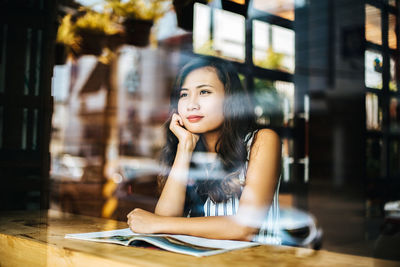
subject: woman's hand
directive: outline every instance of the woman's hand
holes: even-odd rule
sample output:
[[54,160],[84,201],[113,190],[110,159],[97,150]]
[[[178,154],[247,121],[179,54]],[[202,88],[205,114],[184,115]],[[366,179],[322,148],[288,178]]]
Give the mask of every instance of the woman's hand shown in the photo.
[[175,135],[178,138],[179,142],[178,149],[181,148],[188,151],[193,151],[199,139],[199,135],[191,133],[190,131],[186,130],[183,126],[183,121],[181,117],[181,116],[176,113],[175,112],[172,116],[171,122],[170,123],[169,128]]
[[128,220],[127,223],[132,231],[136,233],[143,233],[148,234],[157,233],[157,224],[161,217],[150,212],[137,208],[136,208],[127,215]]

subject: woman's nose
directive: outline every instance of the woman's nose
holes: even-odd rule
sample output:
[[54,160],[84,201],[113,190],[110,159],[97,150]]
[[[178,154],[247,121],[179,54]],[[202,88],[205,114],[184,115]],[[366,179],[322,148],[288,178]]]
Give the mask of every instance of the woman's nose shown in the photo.
[[198,110],[200,107],[200,105],[199,105],[197,97],[191,97],[189,102],[187,106],[187,110]]

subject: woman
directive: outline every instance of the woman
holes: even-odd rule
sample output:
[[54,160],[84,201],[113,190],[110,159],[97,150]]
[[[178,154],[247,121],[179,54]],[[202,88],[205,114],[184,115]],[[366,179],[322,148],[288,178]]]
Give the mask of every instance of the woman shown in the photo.
[[270,129],[257,129],[254,119],[254,114],[249,97],[232,66],[218,59],[198,58],[183,67],[176,81],[171,97],[171,117],[168,123],[167,142],[162,153],[162,163],[169,168],[159,177],[163,188],[154,213],[136,209],[128,214],[128,224],[135,233],[159,233],[182,234],[209,238],[254,241],[272,244],[281,244],[277,235],[278,205],[278,180],[280,172],[281,146],[279,136]]

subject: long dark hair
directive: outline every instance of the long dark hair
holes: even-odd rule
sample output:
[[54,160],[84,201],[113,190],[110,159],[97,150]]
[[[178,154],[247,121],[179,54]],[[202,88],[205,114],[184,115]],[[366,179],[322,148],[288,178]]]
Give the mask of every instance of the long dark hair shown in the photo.
[[[225,201],[231,196],[236,195],[240,196],[241,188],[239,181],[239,174],[247,160],[246,135],[256,129],[255,119],[253,106],[248,93],[241,83],[236,70],[232,64],[219,59],[207,57],[200,57],[191,61],[182,68],[174,84],[170,100],[170,119],[165,123],[166,133],[166,144],[163,149],[161,155],[161,162],[167,171],[161,173],[159,177],[159,185],[161,189],[165,183],[176,155],[178,139],[169,129],[172,114],[177,112],[177,107],[179,99],[179,92],[188,74],[197,69],[206,67],[214,69],[220,81],[223,83],[225,91],[224,108],[224,121],[221,127],[220,136],[217,142],[215,149],[223,168],[224,177],[219,177],[219,179],[196,179],[192,189],[192,198],[194,194],[204,200],[208,197],[215,202]],[[201,137],[196,146],[195,151],[206,151],[205,141]]]

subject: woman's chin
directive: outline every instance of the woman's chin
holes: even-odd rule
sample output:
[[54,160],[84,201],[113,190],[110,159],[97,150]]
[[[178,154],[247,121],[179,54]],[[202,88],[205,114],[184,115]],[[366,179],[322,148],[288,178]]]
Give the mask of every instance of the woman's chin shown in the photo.
[[186,129],[190,132],[194,134],[202,134],[206,132],[204,131],[202,131],[202,130],[195,127],[186,127]]

